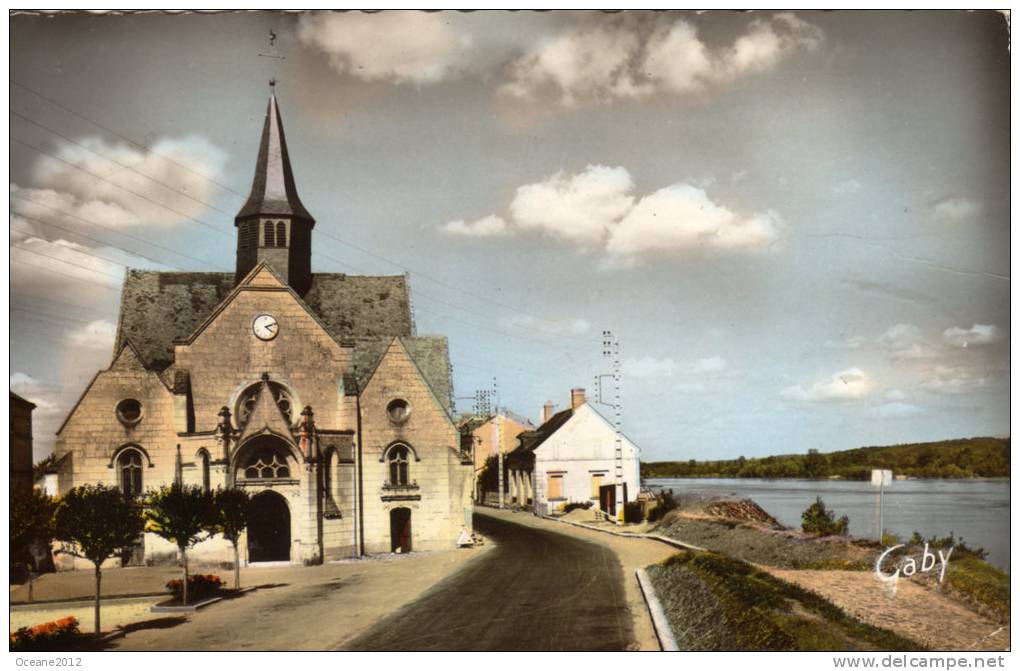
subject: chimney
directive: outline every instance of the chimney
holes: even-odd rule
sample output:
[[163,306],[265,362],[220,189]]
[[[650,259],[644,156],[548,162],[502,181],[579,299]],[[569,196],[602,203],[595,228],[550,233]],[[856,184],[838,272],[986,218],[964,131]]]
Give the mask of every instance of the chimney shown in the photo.
[[583,388],[573,388],[571,391],[571,408],[575,409],[582,405],[586,402],[585,391]]
[[553,416],[554,412],[554,405],[551,401],[547,401],[542,408],[540,419],[540,424],[543,424],[549,420]]

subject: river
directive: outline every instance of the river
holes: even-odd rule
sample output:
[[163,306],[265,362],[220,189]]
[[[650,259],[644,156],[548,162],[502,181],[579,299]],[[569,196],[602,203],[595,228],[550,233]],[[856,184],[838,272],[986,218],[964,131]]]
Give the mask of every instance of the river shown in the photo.
[[[926,537],[947,535],[952,531],[970,547],[983,547],[988,553],[989,562],[1009,572],[1010,557],[1010,492],[1008,479],[896,480],[884,492],[884,525],[887,531],[906,539],[916,530]],[[799,528],[803,511],[819,496],[837,516],[848,515],[850,535],[877,539],[879,490],[868,482],[845,481],[735,479],[662,479],[643,480],[651,490],[672,489],[676,494],[697,492],[728,493],[753,500],[785,526]]]

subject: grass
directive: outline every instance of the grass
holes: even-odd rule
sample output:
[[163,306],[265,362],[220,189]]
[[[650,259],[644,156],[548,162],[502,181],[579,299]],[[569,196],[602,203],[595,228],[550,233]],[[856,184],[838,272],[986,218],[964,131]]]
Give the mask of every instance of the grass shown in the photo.
[[891,651],[924,649],[916,643],[891,632],[865,623],[851,616],[822,597],[760,571],[744,561],[710,552],[688,552],[675,555],[648,570],[681,648],[692,650],[782,651],[878,650]]
[[1002,622],[1008,621],[1010,616],[1010,582],[1009,575],[976,556],[966,553],[954,554],[950,559],[946,575],[946,582],[951,590],[977,606],[979,610],[984,610]]

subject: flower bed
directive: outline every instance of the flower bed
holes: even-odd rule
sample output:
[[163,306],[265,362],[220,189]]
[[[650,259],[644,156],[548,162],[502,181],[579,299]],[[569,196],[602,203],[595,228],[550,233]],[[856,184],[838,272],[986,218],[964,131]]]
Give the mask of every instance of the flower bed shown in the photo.
[[[209,574],[196,574],[188,576],[188,603],[194,603],[214,595],[223,587],[223,582],[218,576]],[[167,582],[166,587],[176,601],[180,601],[182,596],[181,592],[182,580],[175,579]]]
[[31,627],[23,627],[10,634],[10,650],[16,652],[41,651],[60,651],[72,648],[82,637],[76,617],[71,616]]

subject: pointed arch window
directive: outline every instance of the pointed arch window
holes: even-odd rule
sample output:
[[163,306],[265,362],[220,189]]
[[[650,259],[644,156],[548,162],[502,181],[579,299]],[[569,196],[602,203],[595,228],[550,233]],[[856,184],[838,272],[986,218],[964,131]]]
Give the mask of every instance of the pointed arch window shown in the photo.
[[142,492],[143,482],[143,455],[138,449],[128,448],[122,451],[117,459],[118,484],[125,495],[131,497],[139,496]]
[[273,449],[262,449],[253,454],[246,463],[244,470],[244,479],[249,480],[269,480],[290,478],[290,471],[286,457],[282,457],[278,451]]
[[210,464],[210,458],[207,452],[203,451],[200,456],[203,492],[209,493],[211,489]]
[[279,221],[276,225],[276,247],[287,247],[286,232],[286,226],[283,221]]
[[270,221],[265,222],[264,235],[264,247],[273,247],[275,238],[274,229],[274,223]]
[[406,486],[410,484],[409,475],[409,452],[407,447],[403,445],[396,445],[390,448],[387,454],[388,470],[388,484],[392,486]]

